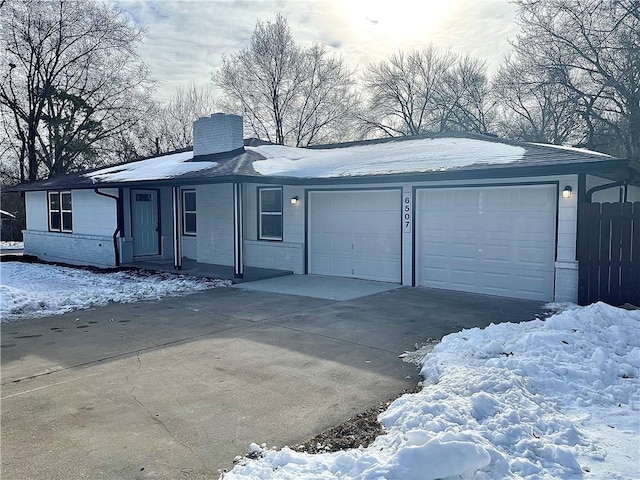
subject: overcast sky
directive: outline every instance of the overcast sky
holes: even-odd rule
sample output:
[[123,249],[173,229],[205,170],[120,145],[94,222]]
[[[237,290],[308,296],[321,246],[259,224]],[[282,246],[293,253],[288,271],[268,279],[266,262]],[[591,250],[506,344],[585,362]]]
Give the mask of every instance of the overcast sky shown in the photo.
[[145,39],[140,51],[158,82],[161,96],[166,97],[178,85],[190,82],[205,83],[210,81],[211,74],[221,63],[223,54],[230,54],[248,46],[257,20],[273,21],[277,13],[281,13],[287,18],[296,42],[306,46],[316,42],[323,43],[344,57],[347,62],[354,67],[381,60],[401,49],[406,50],[432,43],[441,48],[449,48],[461,53],[469,53],[487,60],[494,69],[509,50],[509,40],[513,40],[516,34],[515,7],[505,0],[243,0],[110,0],[126,12],[137,25],[147,28]]

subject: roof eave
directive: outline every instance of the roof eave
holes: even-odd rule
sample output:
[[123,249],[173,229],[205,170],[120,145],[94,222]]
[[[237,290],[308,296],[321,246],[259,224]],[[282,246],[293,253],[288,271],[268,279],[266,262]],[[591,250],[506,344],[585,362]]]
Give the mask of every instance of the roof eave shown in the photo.
[[625,159],[610,159],[612,160],[550,165],[511,165],[487,166],[440,171],[399,173],[379,175],[370,175],[327,177],[308,177],[270,176],[240,174],[196,177],[185,177],[177,176],[172,178],[121,182],[99,182],[83,184],[77,184],[61,182],[58,186],[54,182],[48,186],[39,182],[29,183],[3,188],[4,192],[19,192],[74,189],[159,187],[181,185],[196,185],[239,182],[246,183],[284,184],[292,185],[321,184],[395,183],[400,182],[451,180],[465,180],[499,178],[510,178],[576,174],[589,174],[600,175],[613,180],[622,180],[628,177],[630,162]]
[[441,171],[399,173],[379,175],[346,176],[317,178],[313,177],[299,177],[273,176],[242,178],[235,181],[243,181],[249,183],[289,184],[293,185],[326,184],[394,183],[423,181],[460,180],[484,180],[494,178],[516,178],[558,175],[587,174],[599,175],[614,180],[621,180],[628,177],[629,169],[629,161],[624,159],[613,159],[615,160],[599,161],[577,164],[566,164],[537,166],[529,165],[517,166],[509,165],[481,168],[469,168]]

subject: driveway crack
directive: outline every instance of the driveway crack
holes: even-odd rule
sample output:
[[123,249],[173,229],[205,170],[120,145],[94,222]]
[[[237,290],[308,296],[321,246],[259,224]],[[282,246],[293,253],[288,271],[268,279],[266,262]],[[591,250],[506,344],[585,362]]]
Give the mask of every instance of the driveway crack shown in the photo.
[[156,416],[152,412],[134,393],[137,387],[129,378],[140,370],[141,366],[140,352],[136,352],[136,369],[126,375],[125,380],[131,387],[129,394],[138,405],[147,412],[148,417],[157,424],[178,444],[187,450],[200,461],[204,470],[209,474],[214,475],[214,473],[207,465],[202,457],[189,445],[181,440],[165,425],[163,421]]

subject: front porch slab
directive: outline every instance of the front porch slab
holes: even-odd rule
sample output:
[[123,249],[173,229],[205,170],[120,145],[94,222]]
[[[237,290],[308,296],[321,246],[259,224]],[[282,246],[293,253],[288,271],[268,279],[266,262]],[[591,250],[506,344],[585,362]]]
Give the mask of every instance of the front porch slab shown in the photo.
[[121,265],[127,267],[133,267],[148,270],[163,272],[178,273],[190,276],[232,280],[235,283],[241,283],[289,275],[294,273],[291,271],[244,266],[244,274],[242,278],[235,278],[234,266],[200,263],[191,259],[183,258],[183,265],[181,270],[174,269],[174,264],[172,259],[151,258],[143,260],[137,260],[131,263]]

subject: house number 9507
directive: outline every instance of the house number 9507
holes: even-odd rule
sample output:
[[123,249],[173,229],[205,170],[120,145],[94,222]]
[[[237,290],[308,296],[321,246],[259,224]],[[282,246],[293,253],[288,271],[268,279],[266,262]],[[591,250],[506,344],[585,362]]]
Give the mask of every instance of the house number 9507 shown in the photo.
[[412,219],[411,210],[411,194],[406,194],[403,198],[403,213],[402,211],[403,219],[404,233],[411,233],[411,217]]

